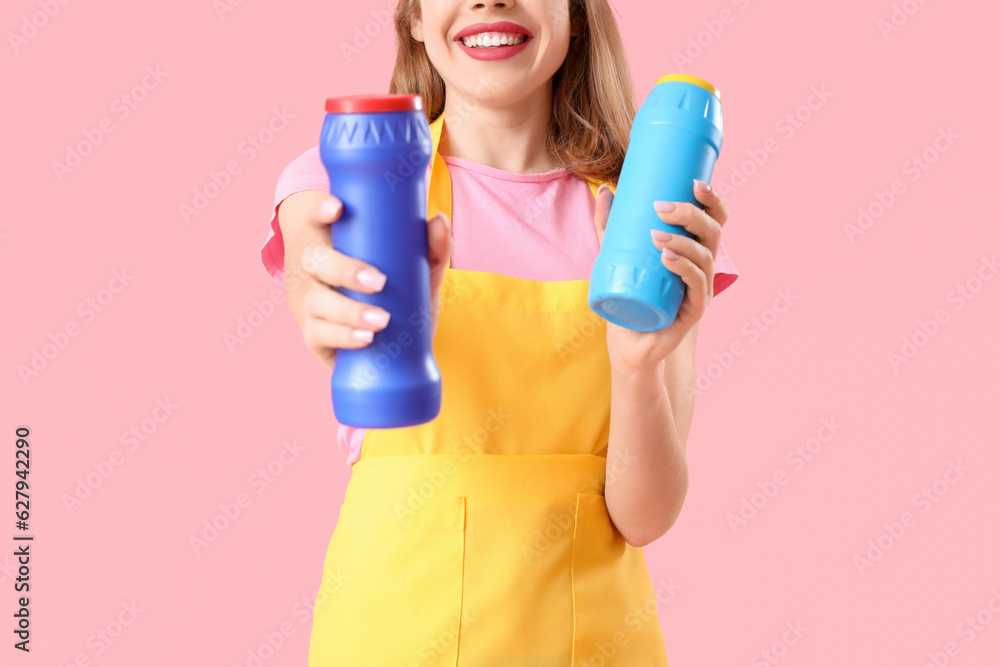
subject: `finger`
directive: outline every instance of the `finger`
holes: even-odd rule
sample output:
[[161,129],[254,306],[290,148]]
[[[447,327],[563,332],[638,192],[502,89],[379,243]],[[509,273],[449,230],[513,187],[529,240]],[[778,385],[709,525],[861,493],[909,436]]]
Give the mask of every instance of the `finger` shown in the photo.
[[722,232],[721,225],[703,210],[689,202],[673,202],[655,201],[654,207],[660,219],[669,224],[682,227],[710,250],[712,257],[717,254]]
[[452,250],[452,238],[450,220],[444,212],[440,212],[428,221],[428,259],[432,273],[437,271],[447,263]]
[[666,248],[678,255],[686,258],[707,274],[714,273],[714,259],[709,249],[697,241],[679,234],[670,234],[661,230],[652,230],[651,235],[654,246],[661,252]]
[[368,263],[344,254],[332,248],[311,244],[302,251],[301,264],[304,272],[320,282],[333,287],[342,287],[370,294],[381,291],[386,281],[386,276]]
[[390,318],[389,312],[377,306],[352,299],[330,287],[314,281],[304,298],[304,311],[308,317],[351,328],[379,331],[386,327]]
[[686,257],[678,255],[676,258],[672,258],[666,252],[660,257],[666,268],[680,277],[686,285],[685,299],[689,300],[691,305],[700,312],[706,308],[711,297],[708,276],[698,265]]
[[614,194],[606,184],[602,184],[598,189],[596,198],[595,211],[595,224],[598,234],[599,244],[603,242],[603,236],[606,230],[607,223],[614,198]]
[[310,224],[317,227],[323,227],[339,219],[343,210],[343,205],[342,200],[331,194],[328,197],[320,199],[312,213],[308,218]]
[[336,349],[356,349],[365,347],[370,344],[374,334],[368,330],[361,340],[352,335],[355,330],[349,327],[335,324],[322,320],[308,320],[303,330],[303,337],[310,350],[316,351],[322,349],[330,350],[328,354],[322,356],[333,357]]
[[729,219],[729,212],[727,207],[718,192],[703,181],[694,178],[694,193],[697,200],[705,206],[705,210],[708,215],[718,222],[720,226],[724,225]]
[[314,322],[307,320],[303,329],[303,335],[307,348],[332,370],[336,357],[337,347],[335,343],[338,339],[334,331],[334,325],[324,322]]

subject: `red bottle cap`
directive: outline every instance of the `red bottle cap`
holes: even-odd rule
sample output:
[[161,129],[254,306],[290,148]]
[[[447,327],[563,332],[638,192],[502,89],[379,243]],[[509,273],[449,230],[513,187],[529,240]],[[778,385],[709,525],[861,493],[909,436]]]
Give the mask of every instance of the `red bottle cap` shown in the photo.
[[414,94],[368,94],[364,95],[353,95],[326,99],[325,109],[327,113],[365,113],[403,111],[415,111],[423,109],[423,103],[422,96]]

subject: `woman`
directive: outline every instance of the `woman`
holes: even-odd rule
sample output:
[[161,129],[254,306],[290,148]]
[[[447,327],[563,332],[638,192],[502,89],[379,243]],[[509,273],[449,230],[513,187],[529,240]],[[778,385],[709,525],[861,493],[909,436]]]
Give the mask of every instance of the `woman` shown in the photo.
[[[702,183],[693,192],[705,208],[654,201],[662,221],[688,228],[694,239],[651,230],[650,242],[664,251],[663,263],[685,281],[687,292],[675,323],[660,332],[637,332],[603,321],[586,305],[589,281],[627,145],[634,104],[624,51],[607,0],[515,0],[511,1],[401,0],[396,13],[398,52],[390,93],[420,93],[431,124],[434,156],[428,168],[428,240],[430,252],[433,350],[444,380],[442,410],[434,421],[415,427],[366,431],[341,426],[337,436],[349,446],[352,474],[326,558],[312,629],[309,666],[666,666],[666,652],[642,547],[668,531],[679,514],[687,488],[686,442],[693,411],[694,352],[698,322],[712,297],[738,276],[720,241],[727,208],[715,192]],[[276,220],[261,257],[273,277],[284,280],[289,301],[311,350],[332,369],[337,349],[364,347],[387,322],[388,313],[345,297],[334,286],[372,293],[385,287],[385,277],[376,268],[330,249],[329,231],[343,207],[330,191],[315,148],[285,169],[276,194]]]

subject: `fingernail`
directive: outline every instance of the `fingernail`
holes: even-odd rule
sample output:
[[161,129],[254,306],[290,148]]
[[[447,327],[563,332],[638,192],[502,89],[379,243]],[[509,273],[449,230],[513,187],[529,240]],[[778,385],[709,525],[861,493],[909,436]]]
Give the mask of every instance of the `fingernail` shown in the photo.
[[662,230],[656,229],[651,229],[651,235],[654,241],[666,242],[673,238],[671,234]]
[[338,200],[328,199],[321,204],[321,212],[325,217],[332,218],[337,216],[342,208],[342,204]]
[[366,322],[373,325],[385,327],[390,319],[390,314],[386,311],[382,310],[366,309],[362,315],[362,319]]
[[678,255],[668,248],[664,248],[662,251],[662,256],[668,259],[674,260],[678,258]]
[[610,191],[609,185],[608,187],[607,184],[603,184],[598,188],[596,196],[599,197],[604,190]]
[[352,329],[351,336],[354,340],[371,342],[373,338],[374,333],[370,330],[364,329]]
[[380,272],[370,268],[364,268],[358,272],[357,277],[358,281],[367,287],[377,290],[381,290],[386,282],[386,276]]
[[694,181],[696,188],[704,192],[710,192],[711,190],[710,186],[705,182],[698,179],[694,179]]
[[654,206],[655,210],[660,213],[668,213],[673,212],[676,208],[676,204],[673,202],[655,201]]

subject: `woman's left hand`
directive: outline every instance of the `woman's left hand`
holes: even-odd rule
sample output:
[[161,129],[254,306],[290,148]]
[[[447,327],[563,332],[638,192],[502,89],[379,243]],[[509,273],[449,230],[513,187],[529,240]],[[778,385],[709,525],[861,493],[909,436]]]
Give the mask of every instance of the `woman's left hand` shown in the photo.
[[[667,249],[667,253],[661,254],[661,261],[666,268],[681,277],[686,286],[686,292],[674,322],[667,328],[653,332],[639,332],[607,321],[608,348],[612,363],[621,368],[638,370],[656,366],[675,349],[704,314],[713,296],[714,262],[718,251],[723,226],[729,217],[727,207],[714,189],[700,181],[695,181],[693,189],[695,198],[704,205],[705,211],[688,202],[650,202],[650,206],[655,206],[659,218],[666,223],[685,228],[694,238],[669,233],[662,229],[651,230],[650,242],[660,251]],[[603,242],[603,236],[614,195],[608,188],[602,187],[598,193],[595,215],[599,241]],[[669,250],[676,255],[675,260],[669,256]]]

